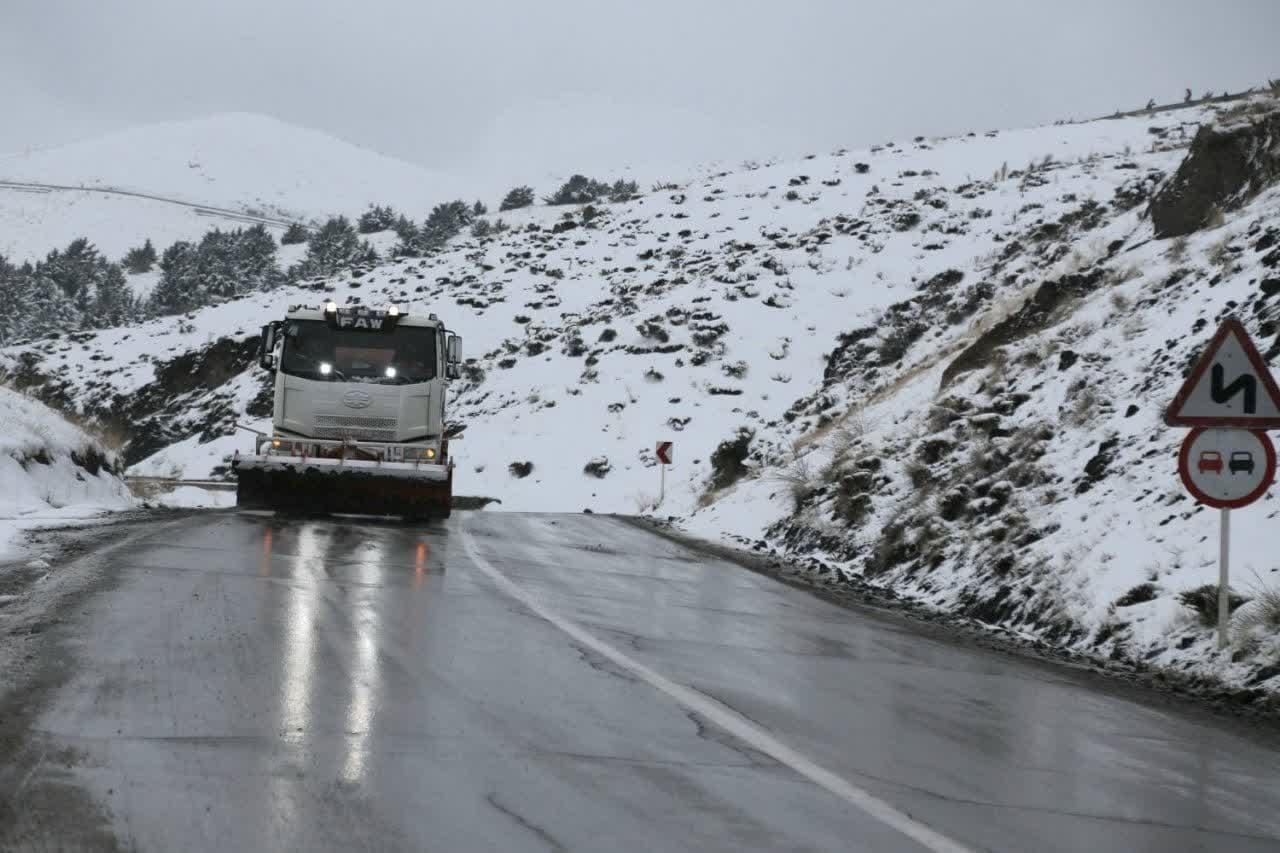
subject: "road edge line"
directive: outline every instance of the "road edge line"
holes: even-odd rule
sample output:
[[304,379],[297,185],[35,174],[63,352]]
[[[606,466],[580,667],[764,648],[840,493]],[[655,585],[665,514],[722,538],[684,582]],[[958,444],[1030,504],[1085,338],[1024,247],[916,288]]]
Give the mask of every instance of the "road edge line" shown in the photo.
[[974,853],[971,849],[944,835],[812,760],[722,703],[693,688],[675,682],[592,634],[571,620],[559,615],[539,601],[535,596],[508,578],[481,554],[467,525],[461,528],[463,547],[472,561],[500,590],[526,607],[537,616],[566,634],[575,641],[630,672],[686,709],[700,715],[761,752],[767,754],[815,784],[918,843],[933,853]]

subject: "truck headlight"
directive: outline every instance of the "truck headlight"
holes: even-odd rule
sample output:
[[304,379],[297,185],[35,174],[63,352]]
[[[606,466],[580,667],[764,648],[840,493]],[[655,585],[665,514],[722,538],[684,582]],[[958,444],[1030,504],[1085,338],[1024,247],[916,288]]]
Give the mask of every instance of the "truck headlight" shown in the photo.
[[434,448],[426,448],[424,453],[425,459],[431,460],[436,457],[436,452]]

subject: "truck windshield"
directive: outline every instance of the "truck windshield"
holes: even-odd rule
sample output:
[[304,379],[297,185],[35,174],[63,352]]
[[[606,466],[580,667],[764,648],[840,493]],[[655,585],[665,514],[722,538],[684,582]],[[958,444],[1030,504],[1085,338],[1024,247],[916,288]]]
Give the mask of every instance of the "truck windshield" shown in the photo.
[[281,370],[289,375],[324,381],[349,381],[391,384],[407,384],[427,381],[436,375],[436,330],[428,327],[399,326],[389,331],[369,331],[332,328],[327,322],[315,320],[290,320],[285,322]]

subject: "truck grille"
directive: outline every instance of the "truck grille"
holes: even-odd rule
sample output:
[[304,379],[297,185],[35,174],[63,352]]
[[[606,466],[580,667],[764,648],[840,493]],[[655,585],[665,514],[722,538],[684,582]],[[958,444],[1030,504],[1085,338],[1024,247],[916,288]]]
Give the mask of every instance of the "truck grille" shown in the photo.
[[317,415],[315,419],[316,425],[315,433],[317,438],[347,438],[380,441],[395,441],[397,420],[394,418]]

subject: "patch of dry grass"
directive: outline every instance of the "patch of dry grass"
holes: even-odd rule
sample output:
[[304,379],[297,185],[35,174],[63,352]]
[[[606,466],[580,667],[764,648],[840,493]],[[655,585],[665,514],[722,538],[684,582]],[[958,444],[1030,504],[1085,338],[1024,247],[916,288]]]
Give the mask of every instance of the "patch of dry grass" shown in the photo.
[[1252,598],[1233,619],[1233,626],[1240,631],[1260,631],[1273,634],[1280,634],[1280,587],[1268,586],[1255,573],[1256,584],[1251,586]]

